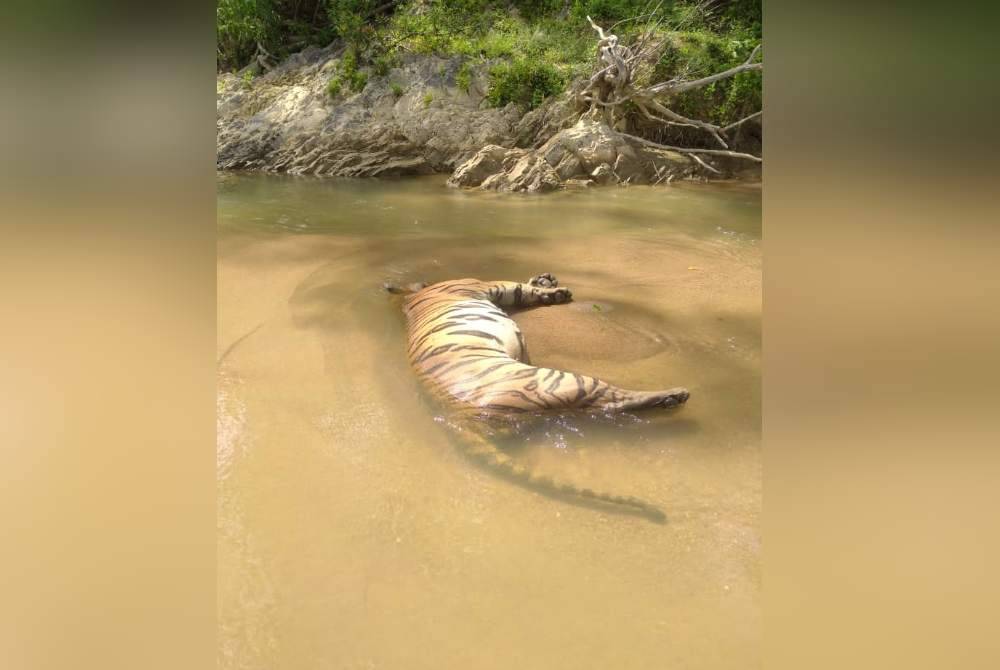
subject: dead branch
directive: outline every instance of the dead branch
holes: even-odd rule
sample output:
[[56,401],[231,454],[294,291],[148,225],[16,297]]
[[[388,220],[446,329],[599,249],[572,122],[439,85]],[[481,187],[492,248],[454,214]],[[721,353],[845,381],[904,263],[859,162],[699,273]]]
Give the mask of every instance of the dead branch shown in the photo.
[[746,71],[763,71],[763,63],[752,62],[761,48],[759,44],[744,63],[719,73],[695,80],[679,82],[672,85],[668,81],[648,87],[646,91],[653,95],[668,94],[672,96],[690,90],[703,87],[718,81],[729,78]]
[[694,153],[688,152],[687,156],[688,155],[694,160],[702,166],[716,174],[721,174],[721,172],[700,158]]
[[670,121],[654,115],[640,102],[635,103],[645,117],[651,120],[668,126],[691,127],[697,127],[692,124],[672,121]]
[[586,17],[591,26],[598,34],[600,40],[602,41],[606,40],[605,34],[602,28],[596,24],[594,22],[588,14]]
[[727,132],[732,129],[744,123],[753,119],[761,117],[764,111],[758,111],[740,120],[730,124],[726,126],[721,129],[723,132]]
[[710,123],[688,118],[674,112],[655,100],[651,100],[648,104],[653,107],[656,111],[670,119],[675,123],[692,126],[709,132],[723,148],[728,149],[729,147],[720,134],[722,128]]
[[263,46],[260,41],[257,41],[257,50],[255,54],[255,59],[263,72],[268,72],[274,67],[268,62],[274,58]]
[[726,156],[727,157],[745,159],[760,163],[762,162],[762,158],[749,154],[727,150],[700,149],[686,148],[679,147],[660,144],[640,137],[630,135],[628,136],[641,143],[654,148],[674,151],[685,154],[700,154]]
[[[631,46],[623,44],[611,30],[626,21],[619,21],[607,31],[589,16],[585,18],[598,36],[596,65],[593,73],[578,95],[580,102],[589,103],[591,116],[603,115],[605,123],[613,127],[620,118],[637,110],[649,121],[667,126],[685,127],[700,130],[708,134],[722,149],[692,149],[664,145],[628,134],[643,144],[688,155],[705,169],[718,174],[719,170],[705,161],[700,156],[713,155],[762,162],[760,157],[731,150],[726,134],[746,122],[761,116],[763,112],[756,112],[736,122],[723,126],[684,116],[670,109],[667,102],[677,95],[733,77],[743,72],[763,70],[763,63],[757,60],[762,46],[757,45],[743,63],[718,73],[691,80],[683,73],[669,80],[641,87],[635,85],[635,68],[649,61],[664,42],[654,39],[663,22],[663,17],[658,14],[663,1],[659,0],[653,9],[627,21],[646,19],[647,25],[638,34]],[[698,11],[711,11],[712,1],[699,3]],[[623,106],[630,101],[632,106]]]

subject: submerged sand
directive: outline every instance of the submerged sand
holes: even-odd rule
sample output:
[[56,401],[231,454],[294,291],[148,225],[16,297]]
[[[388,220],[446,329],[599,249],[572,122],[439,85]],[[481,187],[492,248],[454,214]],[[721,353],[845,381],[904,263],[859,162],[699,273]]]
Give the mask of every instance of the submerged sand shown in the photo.
[[[219,574],[220,666],[226,668],[322,667],[355,668],[745,667],[760,664],[760,193],[699,188],[615,190],[611,198],[584,193],[540,199],[449,192],[436,180],[371,183],[231,177],[220,188],[218,285],[219,319]],[[457,454],[406,366],[403,319],[379,288],[382,281],[429,281],[466,276],[522,280],[546,270],[574,291],[575,303],[518,314],[534,363],[595,375],[634,389],[687,386],[693,394],[687,407],[675,414],[645,415],[611,425],[585,421],[555,421],[516,448],[518,459],[576,482],[649,499],[668,511],[666,526],[559,502],[491,476]]]

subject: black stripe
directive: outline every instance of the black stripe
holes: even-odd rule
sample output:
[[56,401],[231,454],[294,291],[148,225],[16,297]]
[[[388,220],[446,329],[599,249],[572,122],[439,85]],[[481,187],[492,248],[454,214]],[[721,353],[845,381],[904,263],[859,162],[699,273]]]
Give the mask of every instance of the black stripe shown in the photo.
[[[482,362],[483,359],[494,358],[490,356],[469,356],[456,363],[452,363],[443,373],[449,373],[459,368],[469,365]],[[462,380],[464,383],[465,379]]]
[[413,354],[418,357],[413,360],[414,364],[422,362],[428,359],[449,351],[455,347],[455,344],[446,344],[418,353]]
[[446,323],[436,326],[427,332],[409,347],[410,352],[414,351],[425,341],[432,335],[454,325],[455,324]]
[[446,334],[451,335],[467,335],[473,337],[484,339],[492,340],[503,346],[504,343],[497,337],[484,331],[476,330],[457,330]]
[[448,364],[448,361],[443,361],[423,371],[422,370],[422,374],[427,375],[432,375],[435,371]]
[[542,402],[537,402],[529,397],[524,393],[518,390],[508,390],[494,394],[497,395],[514,395],[519,397],[537,407],[543,409],[549,408],[547,404]]
[[574,404],[585,398],[586,392],[583,378],[575,373],[573,375],[578,388],[577,394],[572,403]]
[[584,404],[580,405],[581,408],[591,407],[592,406],[605,395],[610,388],[610,385],[605,385],[597,394],[590,397],[587,400]]
[[[517,363],[516,361],[510,360],[492,366],[472,376],[462,380],[463,383],[468,381],[477,380],[491,373],[500,368]],[[480,388],[487,388],[491,385],[505,380],[498,380]]]
[[558,372],[558,377],[554,380],[550,384],[546,389],[547,392],[552,393],[559,386],[564,375],[564,372]]

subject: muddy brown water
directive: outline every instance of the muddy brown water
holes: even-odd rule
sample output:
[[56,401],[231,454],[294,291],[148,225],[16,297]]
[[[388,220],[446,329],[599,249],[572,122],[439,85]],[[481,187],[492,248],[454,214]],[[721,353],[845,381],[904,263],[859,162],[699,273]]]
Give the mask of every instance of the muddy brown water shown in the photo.
[[[218,599],[220,667],[273,669],[746,668],[759,666],[761,453],[760,445],[761,192],[752,188],[692,185],[614,189],[535,196],[449,191],[439,177],[391,181],[354,181],[223,174],[218,181]],[[523,462],[579,484],[649,499],[667,512],[667,524],[558,501],[494,476],[463,458],[441,424],[439,409],[425,399],[407,367],[403,317],[379,287],[383,283],[467,278],[521,280],[548,271],[573,290],[575,302],[517,314],[534,363],[594,375],[631,389],[688,386],[692,398],[683,410],[623,417],[615,422],[554,419],[510,447]]]

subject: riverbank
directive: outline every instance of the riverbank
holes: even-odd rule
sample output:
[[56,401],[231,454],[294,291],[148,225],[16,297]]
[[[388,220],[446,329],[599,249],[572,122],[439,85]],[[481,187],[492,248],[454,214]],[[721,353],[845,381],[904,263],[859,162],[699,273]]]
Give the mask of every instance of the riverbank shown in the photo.
[[359,92],[346,91],[332,97],[329,84],[342,63],[344,49],[333,46],[323,49],[312,47],[292,56],[267,73],[253,78],[224,73],[217,78],[217,167],[221,169],[245,169],[296,174],[363,177],[439,173],[447,173],[487,144],[514,147],[519,134],[534,135],[522,122],[524,116],[513,103],[499,109],[484,107],[486,76],[481,67],[472,71],[467,91],[459,87],[456,81],[461,59],[414,55],[405,57],[383,77],[371,78]]
[[[747,111],[759,108],[759,73],[746,73],[670,97],[677,110],[709,121],[665,122],[643,106],[597,107],[592,73],[597,40],[580,32],[575,14],[561,25],[552,17],[533,21],[497,9],[498,25],[478,28],[460,22],[438,34],[419,22],[403,32],[405,22],[429,19],[408,5],[368,37],[336,39],[324,47],[309,46],[282,59],[269,55],[217,78],[217,168],[224,170],[245,170],[321,176],[365,177],[446,174],[451,186],[506,191],[541,191],[609,184],[663,184],[679,180],[760,179],[760,116]],[[671,31],[651,25],[627,36],[634,43],[652,45],[636,56],[628,74],[647,88],[655,81],[683,81],[717,72],[757,53],[752,33],[744,29],[715,33],[705,27]],[[635,89],[637,100],[651,91]],[[685,119],[661,107],[659,113]]]

